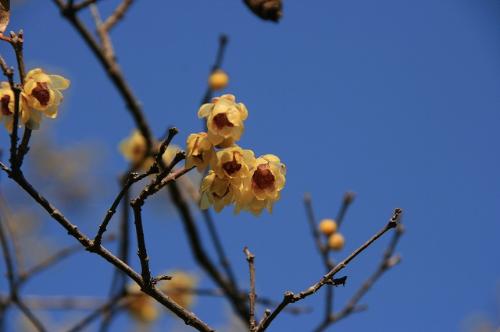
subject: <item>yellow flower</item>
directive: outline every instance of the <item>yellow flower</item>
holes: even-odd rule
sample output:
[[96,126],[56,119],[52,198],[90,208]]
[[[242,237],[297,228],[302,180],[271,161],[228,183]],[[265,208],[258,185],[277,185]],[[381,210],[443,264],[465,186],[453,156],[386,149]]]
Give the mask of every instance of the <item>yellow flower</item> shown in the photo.
[[250,175],[250,171],[255,165],[255,159],[253,151],[249,150],[245,150],[240,147],[235,145],[235,146],[227,148],[217,151],[216,158],[212,159],[212,168],[219,178],[228,178],[233,185],[239,185],[242,181],[242,180]]
[[210,205],[213,205],[215,210],[219,212],[227,205],[232,204],[234,197],[234,189],[229,179],[227,178],[219,178],[212,169],[202,181],[200,189],[200,193],[201,197],[200,202],[200,207],[203,209],[208,209]]
[[208,139],[214,146],[224,142],[235,142],[239,140],[244,130],[244,126],[243,122],[248,116],[248,112],[244,104],[240,103],[236,103],[235,96],[230,94],[226,94],[212,100],[212,102],[201,106],[198,112],[198,118],[207,118]]
[[200,133],[190,134],[187,140],[187,149],[186,164],[185,162],[186,168],[191,168],[192,166],[196,166],[199,172],[203,172],[206,167],[208,166],[214,155],[214,151],[213,146],[208,139],[207,133],[201,132]]
[[[23,90],[28,106],[33,109],[42,113],[49,118],[56,118],[58,113],[58,108],[63,98],[61,91],[66,89],[70,86],[70,81],[59,75],[48,75],[39,67],[28,72],[25,78],[25,82]],[[32,120],[35,126],[39,123],[41,119],[40,115],[33,111],[29,116],[33,116]]]
[[341,251],[344,246],[345,241],[343,236],[339,233],[335,233],[329,236],[328,243],[329,248],[336,251]]
[[[174,144],[169,144],[169,145],[162,156],[162,159],[165,165],[168,166],[170,165],[177,153],[181,151],[180,147]],[[158,143],[158,147],[159,149],[159,145]]]
[[134,318],[144,323],[150,323],[157,319],[159,314],[158,309],[154,301],[151,297],[144,293],[140,291],[140,287],[136,284],[128,286],[128,293],[126,305],[126,308]]
[[[0,119],[4,124],[6,128],[9,132],[12,132],[15,108],[15,99],[14,94],[8,82],[0,82]],[[29,115],[26,105],[25,99],[21,94],[20,99],[20,107],[19,124],[23,124],[27,122]]]
[[[129,137],[122,140],[119,146],[119,149],[123,156],[135,166],[138,167],[139,163],[143,161],[147,153],[147,145],[146,140],[140,132],[139,130],[134,130]],[[151,157],[150,161],[141,165],[141,168],[146,168],[152,164],[153,161]],[[147,163],[149,165],[143,165]]]
[[208,83],[210,87],[210,89],[214,90],[218,90],[223,89],[228,85],[229,79],[229,78],[225,71],[221,70],[222,69],[217,69],[209,76]]
[[325,235],[328,236],[336,232],[337,228],[337,223],[332,219],[323,219],[320,223],[318,227],[320,232]]
[[236,194],[236,214],[241,210],[247,210],[258,216],[265,207],[270,212],[272,212],[272,208],[275,201],[279,200],[281,191],[284,187],[285,183],[286,169],[285,165],[281,163],[280,159],[273,155],[269,154],[256,158],[255,167],[251,170],[250,175],[245,181],[242,190]]
[[166,273],[173,278],[164,282],[161,288],[164,293],[168,296],[175,302],[184,308],[189,308],[193,303],[194,298],[193,293],[194,288],[198,285],[198,279],[194,275],[181,271],[176,271],[169,273]]

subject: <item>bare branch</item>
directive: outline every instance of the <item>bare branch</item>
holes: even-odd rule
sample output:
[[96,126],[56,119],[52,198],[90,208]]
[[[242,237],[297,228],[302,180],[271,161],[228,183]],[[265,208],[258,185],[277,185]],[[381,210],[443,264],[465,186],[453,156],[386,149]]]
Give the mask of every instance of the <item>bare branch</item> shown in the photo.
[[249,265],[250,283],[250,289],[248,297],[249,299],[250,313],[249,320],[250,330],[251,332],[255,331],[256,326],[255,311],[256,294],[255,287],[255,266],[254,261],[255,257],[246,246],[243,250],[246,256]]
[[106,20],[103,24],[103,29],[107,31],[109,31],[122,19],[132,3],[133,3],[133,0],[122,0],[122,1],[115,10]]
[[265,331],[269,325],[287,305],[301,300],[315,293],[331,280],[337,273],[343,269],[356,257],[389,230],[396,227],[399,223],[400,216],[403,211],[400,209],[395,209],[394,214],[386,225],[366,242],[333,268],[316,283],[297,294],[295,294],[289,291],[285,292],[283,300],[269,315],[264,317],[259,324],[256,331]]

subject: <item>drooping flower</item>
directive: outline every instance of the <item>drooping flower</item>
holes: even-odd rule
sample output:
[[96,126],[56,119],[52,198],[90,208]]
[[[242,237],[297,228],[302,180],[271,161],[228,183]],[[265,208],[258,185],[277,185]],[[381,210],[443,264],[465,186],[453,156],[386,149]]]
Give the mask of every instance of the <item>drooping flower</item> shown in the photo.
[[192,166],[196,166],[199,172],[203,172],[209,164],[214,156],[214,151],[213,146],[208,139],[208,135],[204,131],[199,133],[189,135],[187,142],[186,168],[191,168]]
[[232,186],[229,178],[219,178],[213,170],[210,170],[209,172],[202,181],[200,189],[200,193],[201,197],[200,202],[200,207],[203,209],[208,209],[210,205],[213,205],[215,210],[219,212],[226,206],[232,203],[234,199],[234,187]]
[[245,149],[245,150],[240,147],[235,145],[235,146],[227,148],[217,151],[216,158],[212,159],[212,168],[218,177],[223,178],[228,178],[233,185],[238,185],[246,178],[250,176],[250,170],[254,168],[256,162],[253,151]]
[[161,288],[163,292],[178,304],[184,308],[188,309],[193,303],[194,298],[193,293],[194,288],[198,285],[198,281],[197,277],[189,273],[182,271],[173,271],[175,272],[166,273],[172,278],[164,282]]
[[[11,88],[9,82],[0,82],[0,119],[4,124],[6,128],[9,132],[12,132],[15,108],[15,98],[14,93]],[[20,95],[19,116],[19,125],[26,123],[28,120],[28,113],[26,109],[26,104],[25,100],[22,95]]]
[[[167,166],[171,165],[170,164],[174,159],[177,153],[181,151],[181,148],[178,146],[174,144],[169,144],[167,148],[162,156],[163,163]],[[159,145],[158,143],[158,147],[159,149]]]
[[229,81],[229,77],[226,72],[221,69],[218,69],[211,73],[209,77],[208,82],[210,89],[215,90],[219,90],[223,89],[227,86]]
[[227,145],[228,142],[233,143],[239,140],[244,130],[244,121],[248,116],[248,112],[244,104],[236,102],[235,96],[230,94],[226,94],[212,100],[212,102],[201,106],[198,112],[198,118],[207,118],[208,139],[212,144],[217,146],[225,141]]
[[279,158],[273,155],[269,154],[256,158],[255,167],[251,170],[250,175],[246,180],[241,191],[237,193],[235,210],[237,213],[241,210],[247,210],[258,216],[265,207],[270,212],[272,212],[272,208],[275,201],[279,200],[281,191],[285,185],[286,167],[281,162]]
[[46,116],[50,118],[56,118],[58,114],[58,108],[63,99],[61,91],[66,89],[70,86],[70,81],[63,77],[58,75],[49,75],[40,68],[36,68],[28,72],[26,76],[23,91],[28,107],[33,110],[30,113],[30,121],[29,125],[34,129],[38,128],[41,117],[36,111],[43,113]]
[[154,300],[149,296],[141,291],[139,286],[137,284],[133,284],[128,287],[128,292],[126,304],[126,308],[131,315],[136,319],[144,323],[150,323],[158,318],[159,312]]

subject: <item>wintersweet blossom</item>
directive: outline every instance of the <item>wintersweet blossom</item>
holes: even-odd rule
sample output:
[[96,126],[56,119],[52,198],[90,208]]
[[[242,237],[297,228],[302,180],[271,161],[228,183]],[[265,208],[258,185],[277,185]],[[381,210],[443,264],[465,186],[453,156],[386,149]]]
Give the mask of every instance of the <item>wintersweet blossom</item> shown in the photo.
[[343,235],[339,233],[333,233],[328,239],[328,245],[330,249],[337,251],[339,251],[343,249],[345,241]]
[[253,151],[247,149],[243,149],[236,145],[234,146],[217,151],[216,158],[212,159],[212,168],[218,177],[229,179],[233,185],[238,185],[246,178],[250,176],[250,170],[255,166],[255,159]]
[[36,68],[27,73],[23,89],[23,95],[26,99],[27,105],[32,110],[30,113],[30,125],[33,129],[38,128],[41,118],[40,114],[35,111],[37,111],[42,113],[49,118],[56,118],[58,114],[58,108],[63,99],[61,91],[66,89],[70,86],[70,81],[63,77],[58,75],[50,75],[46,73],[40,68]]
[[128,287],[128,295],[126,304],[126,308],[131,315],[136,319],[144,323],[150,323],[157,319],[159,315],[159,312],[154,300],[149,296],[141,291],[139,286],[137,284],[133,284]]
[[[147,144],[146,140],[139,130],[135,129],[130,135],[130,136],[124,139],[120,142],[119,149],[124,158],[132,163],[132,165],[142,171],[148,170],[153,164],[154,160],[153,156],[147,156]],[[162,156],[163,163],[168,166],[173,160],[175,156],[181,149],[176,145],[170,144]],[[153,142],[153,151],[158,151],[160,146],[160,142]]]
[[182,271],[173,271],[175,272],[166,273],[172,278],[164,282],[161,288],[164,293],[168,296],[175,302],[184,308],[188,308],[192,306],[194,300],[193,291],[198,283],[198,278],[192,274]]
[[243,103],[236,103],[235,95],[227,94],[213,99],[211,103],[208,103],[201,106],[198,112],[198,117],[207,119],[208,138],[211,143],[216,146],[224,142],[226,143],[225,147],[239,140],[244,130],[244,126],[243,122],[248,118],[248,111]]
[[201,197],[200,202],[200,207],[203,209],[208,209],[210,205],[213,205],[215,210],[219,212],[226,206],[232,203],[234,199],[234,188],[228,178],[219,178],[213,170],[210,170],[209,172],[202,181],[200,189],[200,193]]
[[[12,132],[15,108],[15,100],[14,93],[11,88],[9,82],[0,82],[0,121],[2,121],[9,132]],[[28,113],[26,109],[25,99],[20,95],[19,124],[27,123],[28,117]]]
[[208,134],[204,132],[190,134],[187,140],[186,157],[186,168],[190,168],[196,166],[199,172],[203,172],[208,166],[210,162],[214,156],[214,150],[213,146],[208,139]]
[[135,166],[139,166],[139,163],[143,162],[147,153],[147,144],[146,140],[139,130],[134,130],[129,137],[122,140],[119,146],[119,149],[123,156]]
[[272,208],[275,201],[279,200],[281,191],[285,184],[286,168],[277,156],[269,154],[257,158],[255,165],[251,172],[251,175],[246,180],[241,191],[237,194],[236,201],[236,212],[243,210],[247,210],[256,215],[260,214],[265,207],[270,212],[272,212]]

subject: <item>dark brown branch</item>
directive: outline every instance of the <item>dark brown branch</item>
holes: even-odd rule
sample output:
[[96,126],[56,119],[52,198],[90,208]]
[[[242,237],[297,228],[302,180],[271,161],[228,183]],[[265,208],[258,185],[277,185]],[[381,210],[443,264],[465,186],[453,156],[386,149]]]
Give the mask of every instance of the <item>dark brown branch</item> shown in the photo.
[[79,3],[72,6],[73,11],[77,12],[83,9],[84,9],[90,5],[95,3],[99,1],[100,0],[84,0]]
[[263,318],[259,324],[256,331],[265,331],[269,325],[287,305],[301,300],[315,293],[330,281],[338,272],[342,270],[356,257],[389,230],[395,228],[399,223],[400,216],[403,211],[400,209],[395,209],[394,214],[386,225],[366,242],[333,268],[316,283],[297,294],[295,294],[289,291],[285,292],[283,300],[271,313]]
[[385,252],[382,260],[375,272],[366,280],[341,311],[332,317],[332,322],[336,322],[346,317],[355,311],[359,302],[362,298],[373,286],[378,279],[387,271],[399,263],[401,259],[399,255],[394,255],[395,248],[403,232],[403,225],[399,223]]
[[248,297],[249,301],[250,312],[249,319],[250,330],[251,332],[255,331],[256,326],[255,311],[255,306],[257,295],[256,297],[255,284],[255,265],[254,261],[255,257],[246,246],[243,250],[246,256],[249,265],[250,285],[250,289]]
[[140,175],[136,173],[129,173],[124,185],[116,197],[111,206],[108,210],[102,222],[99,227],[98,231],[94,239],[94,246],[98,247],[101,243],[103,236],[111,219],[115,213],[118,206],[122,199],[129,190],[131,186],[135,183],[152,174],[153,174],[153,170],[151,168],[149,171]]
[[181,219],[184,225],[191,249],[195,258],[198,263],[212,279],[218,287],[220,287],[226,295],[233,308],[243,322],[246,322],[249,316],[249,310],[244,299],[242,299],[238,291],[233,288],[217,269],[203,247],[201,239],[193,217],[188,204],[183,198],[176,183],[174,181],[168,188],[172,201],[180,213]]
[[344,195],[341,207],[340,208],[336,218],[337,225],[339,229],[342,224],[347,211],[349,207],[354,200],[356,195],[352,192],[346,192]]
[[112,82],[126,103],[127,107],[131,114],[139,130],[145,139],[148,149],[151,150],[153,145],[151,131],[147,123],[141,107],[139,103],[132,92],[116,62],[108,58],[93,36],[77,16],[75,11],[73,8],[66,6],[62,0],[53,0],[55,4],[59,7],[63,16],[71,23],[87,44],[103,67]]
[[109,31],[121,20],[122,20],[125,14],[133,2],[133,0],[122,0],[122,1],[117,7],[111,15],[107,18],[103,24],[103,28],[104,30]]
[[232,285],[233,288],[238,289],[237,282],[229,261],[223,247],[222,243],[218,234],[210,211],[207,209],[202,211],[202,213],[206,222],[210,237],[214,245],[220,264],[226,273],[228,280]]
[[151,285],[148,285],[143,282],[142,277],[129,266],[102,246],[95,248],[91,240],[74,225],[58,210],[47,201],[25,178],[22,172],[15,173],[10,170],[1,162],[0,167],[45,210],[55,220],[73,237],[83,245],[87,250],[100,256],[110,263],[124,272],[140,286],[142,291],[154,298],[160,303],[170,310],[179,317],[188,325],[192,326],[200,331],[213,331],[213,329],[203,322],[197,316],[181,307]]

